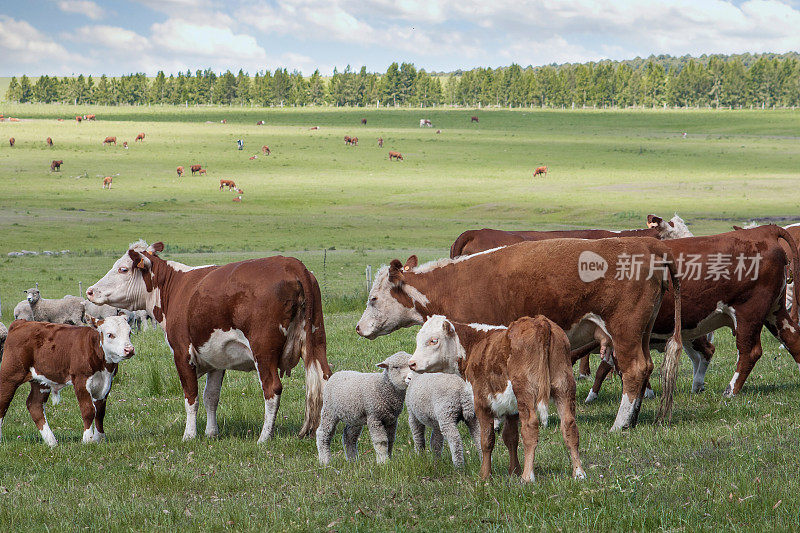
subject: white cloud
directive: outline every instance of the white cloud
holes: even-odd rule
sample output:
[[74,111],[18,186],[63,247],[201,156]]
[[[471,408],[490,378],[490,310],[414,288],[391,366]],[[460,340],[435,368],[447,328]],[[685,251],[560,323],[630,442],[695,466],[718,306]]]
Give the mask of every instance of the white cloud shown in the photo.
[[4,57],[4,62],[23,64],[39,64],[49,60],[54,57],[64,58],[70,55],[65,48],[40,32],[26,21],[17,20],[5,15],[0,15],[0,57]]
[[[153,24],[151,29],[152,35],[152,43],[162,51],[193,56],[247,60],[266,58],[266,52],[258,43],[254,37],[246,34],[235,34],[230,28],[207,25],[197,25],[181,19],[169,19],[165,22]],[[231,68],[237,67],[237,63],[232,63]]]
[[84,26],[67,35],[73,40],[100,45],[105,48],[110,48],[135,52],[142,51],[150,47],[148,40],[144,37],[132,31],[119,27],[103,25],[96,25],[94,26]]
[[60,0],[56,3],[61,11],[82,14],[93,20],[98,20],[104,17],[106,13],[104,9],[101,6],[94,2],[89,0]]

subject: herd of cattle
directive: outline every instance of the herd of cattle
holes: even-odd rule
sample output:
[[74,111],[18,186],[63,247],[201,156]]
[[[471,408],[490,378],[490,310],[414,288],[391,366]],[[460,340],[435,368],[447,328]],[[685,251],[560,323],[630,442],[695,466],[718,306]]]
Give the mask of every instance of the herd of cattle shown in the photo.
[[[611,430],[635,427],[644,397],[653,397],[651,348],[665,351],[659,417],[669,421],[682,346],[693,364],[692,392],[701,392],[714,350],[712,332],[728,326],[735,334],[738,360],[724,396],[736,396],[762,354],[760,335],[764,326],[783,344],[800,367],[800,333],[796,306],[798,286],[791,281],[800,270],[800,224],[783,227],[767,225],[696,238],[677,215],[669,222],[650,214],[646,228],[629,230],[509,231],[486,229],[465,231],[452,244],[450,257],[419,265],[415,255],[403,263],[396,258],[377,272],[356,332],[369,340],[412,325],[421,325],[414,354],[398,353],[382,362],[382,374],[337,373],[333,378],[328,362],[320,286],[312,273],[296,258],[277,256],[221,265],[189,266],[162,258],[163,243],[134,242],[102,278],[86,290],[87,304],[147,313],[165,332],[184,394],[186,418],[184,440],[195,438],[199,400],[198,378],[205,375],[206,436],[218,435],[216,411],[226,370],[257,371],[266,408],[259,443],[273,435],[282,388],[281,380],[302,360],[305,368],[305,416],[299,436],[316,436],[321,463],[330,460],[330,440],[338,422],[345,422],[346,457],[352,458],[362,425],[369,428],[378,461],[389,459],[406,389],[427,373],[456,375],[461,380],[448,410],[431,407],[429,417],[407,399],[416,449],[421,449],[419,426],[433,427],[432,448],[441,449],[443,431],[456,457],[452,427],[459,420],[477,420],[474,434],[482,453],[481,477],[489,477],[496,424],[502,423],[503,440],[511,454],[510,473],[533,481],[533,458],[540,424],[547,425],[549,400],[555,400],[575,478],[585,477],[578,450],[573,364],[581,360],[581,374],[589,375],[588,354],[599,353],[601,360],[587,403],[596,398],[607,373],[614,369],[622,378],[622,397]],[[75,387],[84,423],[84,442],[102,439],[105,403],[118,363],[134,355],[128,322],[113,315],[80,317],[93,326],[46,323],[35,312],[10,324],[0,366],[0,425],[18,385],[31,382],[28,408],[46,443],[56,443],[43,411],[46,399],[70,383]],[[524,466],[520,468],[517,451],[520,429],[525,450]],[[432,398],[428,390],[428,403],[448,400],[446,391]],[[27,305],[36,310],[33,296],[30,290]]]

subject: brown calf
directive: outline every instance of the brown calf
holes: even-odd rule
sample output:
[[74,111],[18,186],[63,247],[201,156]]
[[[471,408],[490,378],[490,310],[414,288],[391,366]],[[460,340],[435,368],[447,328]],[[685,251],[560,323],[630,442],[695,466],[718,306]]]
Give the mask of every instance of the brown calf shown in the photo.
[[222,190],[226,185],[228,188],[228,190],[234,189],[236,188],[236,184],[233,180],[225,179],[220,179],[220,185],[219,190]]
[[504,418],[503,439],[510,456],[509,475],[520,475],[520,467],[517,453],[520,422],[524,449],[524,467],[521,472],[523,481],[534,481],[534,457],[539,438],[539,423],[547,427],[550,398],[555,401],[560,417],[562,434],[572,462],[573,478],[585,479],[579,453],[579,437],[575,416],[575,399],[576,385],[572,373],[569,339],[562,329],[544,316],[524,317],[513,322],[507,327],[501,327],[451,322],[443,316],[435,315],[427,320],[417,335],[417,345],[408,367],[415,372],[445,372],[462,375],[472,387],[475,410],[481,430],[481,479],[491,477],[491,456],[495,440],[493,421],[496,417]]
[[270,155],[271,152],[269,147],[267,145],[263,145],[265,146],[262,146],[262,153],[265,155]]
[[368,124],[367,123],[367,119],[366,118],[362,118],[361,120],[361,124],[364,125]]
[[106,189],[106,188],[110,189],[113,181],[113,178],[110,176],[108,176],[103,179],[103,188]]
[[546,179],[546,176],[548,171],[548,167],[546,166],[540,166],[535,169],[533,176],[534,178],[539,175],[543,175]]
[[185,173],[184,168],[183,166],[178,166],[176,170],[177,172],[178,177],[182,177],[184,174]]
[[113,143],[115,145],[117,144],[117,140],[115,136],[109,136],[104,139],[103,144],[104,145]]
[[140,133],[136,136],[135,141],[135,142],[140,141],[144,141],[145,137],[145,133]]
[[81,116],[76,116],[75,118],[76,122],[80,123],[83,119]]
[[403,156],[401,153],[394,151],[389,151],[388,156],[389,154],[389,159],[390,161],[394,159],[400,161],[398,160],[403,160]]
[[319,130],[319,126],[313,126],[308,129],[312,130]]
[[53,142],[51,137],[47,137],[46,140],[46,142],[47,146],[52,147],[53,147]]
[[31,390],[26,403],[29,411],[45,442],[51,447],[58,444],[45,417],[45,404],[51,392],[55,395],[53,403],[58,403],[60,390],[70,384],[74,386],[84,424],[83,442],[100,441],[104,436],[103,424],[107,397],[119,362],[134,356],[134,348],[130,341],[130,328],[125,317],[114,316],[101,320],[91,319],[95,329],[90,327],[17,320],[10,325],[0,368],[0,428],[17,388],[25,382],[31,382]]
[[346,144],[346,145],[350,145],[352,141],[352,139],[350,136],[346,135],[344,136],[344,140]]
[[199,172],[202,170],[202,166],[197,164],[193,165],[192,164],[190,168],[192,175],[195,175],[195,173]]
[[12,137],[8,139],[10,140],[9,141],[10,147],[13,147],[15,144],[15,139],[16,138]]
[[54,160],[51,162],[51,166],[50,168],[51,172],[56,171],[60,171],[60,168],[63,163],[63,160]]
[[128,142],[126,141],[123,142],[123,147],[124,149],[128,149]]
[[94,120],[96,119],[96,115],[94,114],[90,114],[88,115],[84,115],[83,119],[84,118],[86,120]]
[[200,169],[199,172],[200,175],[207,175],[207,169]]
[[471,123],[478,123],[479,121],[478,117],[476,116],[472,116],[471,119]]

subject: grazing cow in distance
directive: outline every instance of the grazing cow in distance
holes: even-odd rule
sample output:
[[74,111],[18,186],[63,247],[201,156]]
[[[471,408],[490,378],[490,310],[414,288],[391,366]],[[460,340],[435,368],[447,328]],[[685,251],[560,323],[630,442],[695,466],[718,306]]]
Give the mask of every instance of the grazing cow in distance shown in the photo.
[[394,159],[400,161],[398,160],[403,160],[403,157],[401,153],[395,151],[391,151],[387,154],[389,155],[389,159],[390,161]]
[[123,142],[123,147],[124,149],[128,149],[128,142],[126,141]]
[[314,436],[320,417],[323,387],[331,372],[326,355],[326,338],[319,284],[312,273],[296,258],[278,256],[254,259],[217,266],[192,267],[158,257],[165,245],[159,242],[149,246],[141,240],[131,245],[105,276],[86,291],[87,299],[96,304],[106,304],[133,310],[146,309],[162,327],[171,350],[183,390],[186,419],[184,441],[195,438],[198,407],[198,378],[208,373],[203,398],[207,414],[206,435],[217,436],[216,411],[225,370],[256,371],[261,383],[265,407],[264,422],[259,441],[263,442],[272,437],[282,389],[280,378],[291,371],[302,358],[305,367],[306,413],[299,437]]
[[383,146],[384,141],[382,137],[379,137],[378,141],[378,145],[381,149]]
[[260,125],[265,125],[265,121],[261,120],[256,123],[256,125],[262,126]]
[[229,191],[232,189],[236,188],[236,185],[234,181],[229,179],[220,179],[220,186],[219,188],[220,192],[223,188],[223,187],[227,186]]
[[176,170],[177,170],[177,173],[178,177],[182,177],[183,176],[185,171],[183,166],[178,166]]
[[548,171],[548,167],[546,166],[541,166],[536,168],[533,174],[534,179],[537,175],[542,175],[546,178],[547,173]]
[[313,126],[308,129],[312,130],[318,130],[320,129],[319,126]]
[[47,137],[46,140],[46,142],[47,146],[52,147],[53,147],[53,142],[51,137]]
[[135,142],[140,141],[144,141],[145,137],[145,133],[140,133],[136,136],[135,141]]
[[199,172],[200,175],[207,175],[207,169],[200,169]]
[[116,147],[117,141],[117,140],[115,136],[109,136],[104,139],[103,144],[104,145],[108,144],[112,144],[113,143]]
[[346,144],[346,145],[350,145],[352,141],[352,139],[350,136],[346,135],[344,136],[344,140]]
[[432,122],[428,119],[420,119],[419,123],[419,127],[432,127]]
[[107,398],[119,363],[134,356],[135,351],[130,339],[130,327],[124,317],[113,316],[102,320],[91,319],[91,327],[18,320],[10,325],[0,370],[0,422],[4,417],[17,389],[25,382],[31,382],[31,390],[27,400],[28,409],[46,444],[53,448],[57,441],[45,418],[45,404],[50,394],[54,393],[53,404],[59,403],[61,389],[72,384],[79,404],[84,426],[83,443],[100,442],[105,437],[103,425]]
[[494,418],[504,418],[503,439],[510,453],[509,475],[520,475],[520,467],[517,454],[520,423],[525,453],[522,481],[535,482],[533,468],[539,433],[539,424],[546,427],[548,422],[548,408],[551,397],[555,401],[561,424],[562,435],[571,457],[574,479],[585,479],[579,453],[579,437],[575,416],[575,400],[576,384],[573,376],[569,338],[559,326],[542,315],[519,318],[507,327],[453,322],[440,315],[434,315],[426,320],[416,337],[416,349],[408,365],[413,372],[443,372],[462,376],[469,383],[473,393],[475,411],[481,430],[481,479],[491,477],[491,457],[495,438],[493,424]]
[[9,140],[10,147],[12,147],[15,145],[15,141],[16,142],[14,137],[11,137]]
[[262,146],[262,153],[265,155],[270,155],[271,153],[270,149],[267,145],[263,145],[265,146]]
[[366,118],[362,118],[361,120],[361,124],[364,125],[368,124],[367,123],[367,119]]
[[63,160],[53,160],[51,163],[51,172],[56,171],[60,171],[60,168],[63,163]]
[[472,116],[471,119],[471,123],[477,123],[479,122],[479,118],[476,116]]
[[242,200],[242,196],[240,195],[238,196],[233,197],[232,201],[237,202],[241,202]]
[[252,155],[254,156],[250,156],[249,159],[249,160],[253,160],[257,159],[257,155]]
[[196,165],[191,165],[190,169],[193,176],[198,172],[202,170],[202,166],[198,164],[194,164]]
[[90,114],[88,115],[84,115],[83,119],[84,118],[86,120],[90,120],[92,121],[96,119],[96,115],[94,114]]
[[439,129],[437,129],[436,134],[441,134],[441,130]]
[[103,188],[106,189],[106,188],[110,189],[113,181],[113,177],[109,176],[108,176],[103,179]]
[[351,145],[356,146],[357,146],[358,142],[358,137],[353,137],[351,140]]
[[81,116],[76,116],[75,118],[76,122],[80,123],[83,119]]

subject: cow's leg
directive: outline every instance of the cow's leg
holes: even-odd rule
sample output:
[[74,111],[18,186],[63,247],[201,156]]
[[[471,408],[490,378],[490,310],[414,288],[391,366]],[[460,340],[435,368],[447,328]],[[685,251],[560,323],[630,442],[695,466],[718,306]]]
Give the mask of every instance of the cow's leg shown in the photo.
[[379,464],[387,462],[389,458],[387,429],[382,421],[374,417],[368,416],[367,421],[367,426],[373,445],[376,455],[376,460]]
[[[736,370],[729,384],[723,393],[724,396],[729,398],[739,393],[745,381],[751,372],[753,367],[762,354],[762,348],[760,338],[762,323],[750,324],[740,319],[737,325],[736,332],[736,343],[738,355],[737,360]],[[737,308],[737,317],[745,313],[740,314]]]
[[590,365],[589,358],[589,354],[580,359],[579,371],[579,375],[578,379],[588,379],[591,375]]
[[346,425],[343,431],[343,435],[342,439],[347,461],[354,461],[358,459],[358,440],[364,427],[360,425]]
[[273,434],[276,417],[280,402],[280,397],[282,390],[282,385],[279,378],[277,370],[277,361],[266,361],[261,365],[257,365],[258,372],[261,383],[265,401],[265,410],[264,423],[257,443],[262,443],[271,438]]
[[452,420],[448,420],[444,424],[440,424],[440,428],[444,437],[446,438],[451,454],[451,458],[454,465],[457,468],[463,467],[464,463],[463,444],[456,422]]
[[57,441],[46,419],[44,410],[44,406],[50,394],[50,390],[42,387],[39,383],[31,382],[31,390],[27,399],[26,405],[44,441],[48,446],[53,447],[57,446]]
[[[575,383],[571,380],[564,380],[562,385],[557,381],[551,392],[558,410],[562,434],[563,438],[571,459],[573,475],[574,479],[585,479],[586,475],[582,467],[579,452],[579,434],[576,422],[575,409]],[[570,377],[572,369],[568,369]]]
[[195,368],[190,363],[188,351],[184,350],[179,347],[171,346],[174,354],[174,360],[184,394],[184,401],[186,416],[185,430],[182,439],[186,441],[196,438],[196,421],[198,409],[198,378]]
[[0,370],[0,440],[2,440],[2,423],[10,404],[17,389],[22,382],[15,380],[8,379],[8,377],[2,374],[2,370]]
[[509,467],[509,476],[520,475],[522,470],[518,458],[519,430],[519,414],[507,415],[505,425],[504,424],[502,435],[504,443],[508,449],[510,458]]
[[620,406],[614,423],[611,429],[613,431],[635,426],[637,421],[644,392],[653,369],[653,364],[649,354],[644,354],[640,343],[625,343],[616,337],[615,345],[616,361],[622,376],[623,391]]
[[207,437],[216,437],[219,433],[216,414],[219,401],[221,388],[225,372],[225,369],[217,369],[210,371],[207,375],[203,396],[204,405],[207,415],[207,420],[205,433]]
[[771,333],[779,339],[787,349],[794,359],[800,370],[800,327],[793,322],[787,309],[781,306],[777,311],[771,314],[771,319],[766,322],[766,324]]
[[493,423],[493,415],[486,405],[475,405],[476,412],[479,422],[481,433],[481,441],[480,445],[481,453],[481,462],[480,477],[484,480],[488,479],[491,475],[491,457],[495,441],[495,435]]
[[94,438],[95,442],[99,442],[105,439],[104,424],[104,418],[106,410],[106,400],[105,398],[101,400],[94,400],[95,418],[94,422],[95,426]]
[[334,415],[327,413],[323,406],[321,414],[321,422],[316,434],[316,441],[318,452],[318,457],[321,464],[326,465],[330,462],[331,454],[331,440],[337,424],[339,420]]
[[443,434],[438,426],[432,427],[430,442],[432,452],[437,458],[441,456],[443,448],[444,438]]
[[86,379],[82,377],[73,376],[72,380],[82,417],[84,429],[82,441],[85,443],[93,442],[95,440],[93,427],[95,419],[95,406],[92,398],[86,387]]
[[603,382],[607,377],[613,368],[609,363],[601,359],[596,371],[595,378],[593,385],[585,400],[585,403],[591,403],[599,397],[599,392]]
[[709,362],[702,353],[695,349],[693,342],[686,342],[682,344],[684,350],[692,361],[693,369],[692,392],[695,393],[699,393],[705,390],[704,382],[706,372],[708,368]]
[[411,432],[414,445],[414,449],[417,454],[425,450],[425,425],[416,418],[413,414],[409,412],[408,421]]

